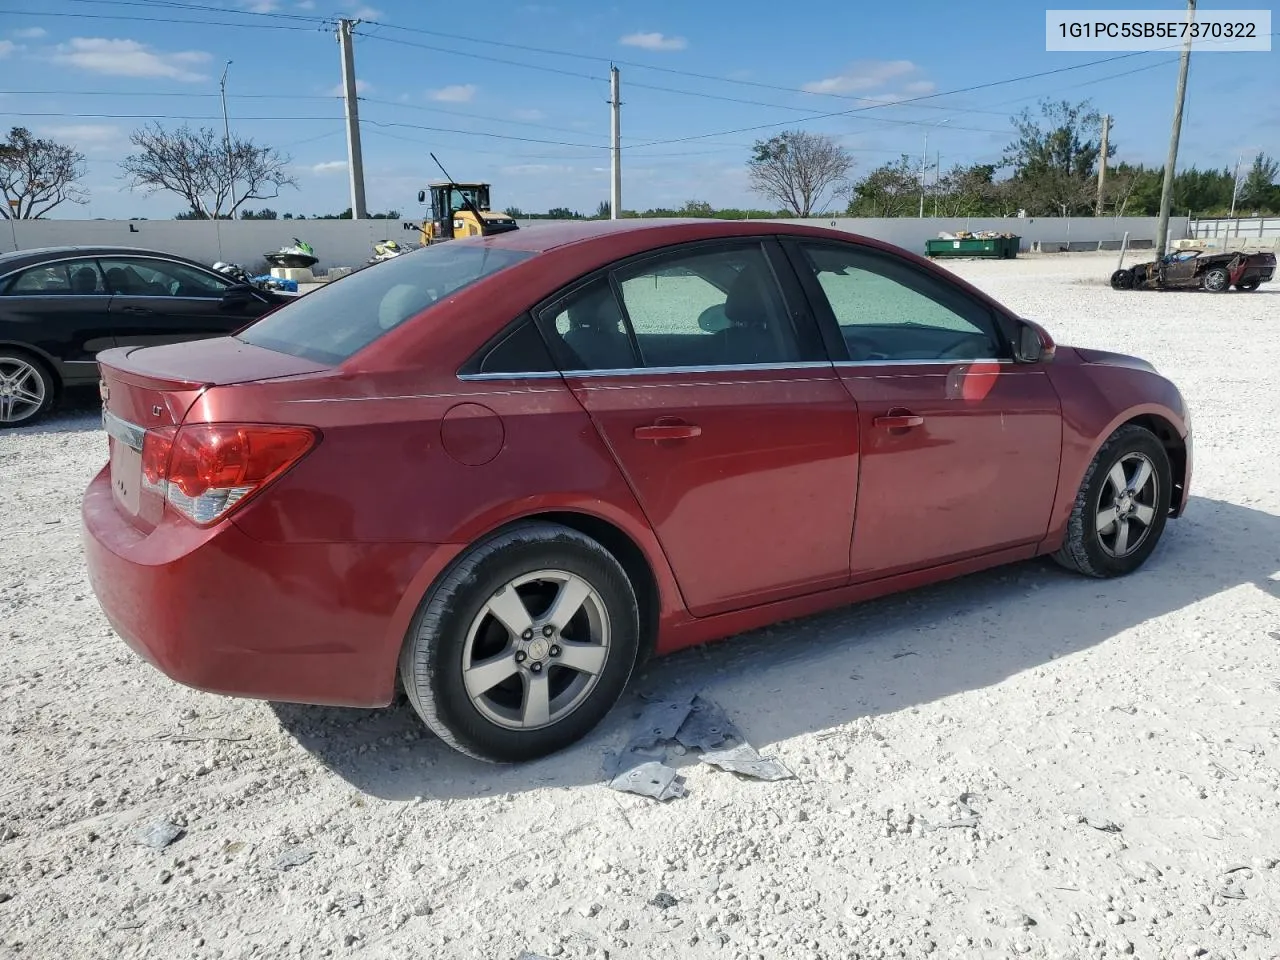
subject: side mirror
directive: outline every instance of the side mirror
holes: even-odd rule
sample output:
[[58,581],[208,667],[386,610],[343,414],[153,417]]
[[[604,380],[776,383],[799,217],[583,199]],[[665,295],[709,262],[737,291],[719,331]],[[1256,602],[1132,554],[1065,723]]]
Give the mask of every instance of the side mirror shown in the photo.
[[1042,363],[1051,361],[1056,349],[1056,345],[1046,330],[1032,321],[1020,320],[1018,326],[1018,335],[1015,353],[1016,361],[1023,363]]
[[224,309],[239,309],[255,299],[263,299],[255,288],[247,284],[238,284],[230,287],[223,293],[220,306]]
[[419,190],[417,196],[417,201],[420,203],[424,203],[426,199],[426,194],[424,190]]

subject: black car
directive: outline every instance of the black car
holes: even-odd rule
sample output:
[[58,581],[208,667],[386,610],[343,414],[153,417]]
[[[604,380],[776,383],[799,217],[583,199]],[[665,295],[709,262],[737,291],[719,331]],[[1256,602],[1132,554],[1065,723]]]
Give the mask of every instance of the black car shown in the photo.
[[0,428],[28,424],[49,410],[64,388],[96,383],[98,376],[95,355],[113,346],[147,346],[229,334],[295,296],[241,284],[197,262],[161,252],[135,248],[82,246],[23,250],[0,256]]

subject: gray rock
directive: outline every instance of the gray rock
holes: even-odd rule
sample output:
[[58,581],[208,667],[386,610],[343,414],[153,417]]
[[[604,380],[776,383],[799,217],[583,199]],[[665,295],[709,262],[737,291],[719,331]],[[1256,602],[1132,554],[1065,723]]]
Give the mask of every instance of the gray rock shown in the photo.
[[287,849],[276,857],[274,864],[279,870],[287,870],[307,863],[314,857],[314,851],[300,846],[296,846]]
[[162,850],[186,834],[184,829],[167,821],[158,821],[138,830],[134,835],[137,842],[157,850]]

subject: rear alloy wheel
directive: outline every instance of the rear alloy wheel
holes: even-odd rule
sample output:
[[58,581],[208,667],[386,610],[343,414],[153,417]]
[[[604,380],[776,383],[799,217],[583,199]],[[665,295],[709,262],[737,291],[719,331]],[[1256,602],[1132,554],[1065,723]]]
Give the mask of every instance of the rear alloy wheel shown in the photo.
[[52,406],[55,395],[55,385],[53,379],[40,362],[23,353],[0,350],[0,428],[18,427],[34,421]]
[[1209,292],[1223,292],[1228,290],[1230,286],[1230,275],[1227,269],[1220,267],[1214,267],[1205,272],[1202,282],[1203,289]]
[[1118,269],[1111,274],[1110,282],[1111,288],[1119,290],[1131,289],[1134,285],[1134,276],[1131,270],[1127,269]]
[[1053,558],[1065,567],[1098,578],[1122,576],[1139,568],[1153,552],[1167,521],[1172,491],[1172,474],[1168,454],[1156,436],[1141,426],[1127,425],[1118,429],[1101,447],[1086,473],[1069,520],[1066,539]]
[[1252,292],[1259,288],[1261,280],[1256,277],[1241,281],[1235,285],[1239,291]]
[[578,532],[556,524],[533,522],[512,527],[470,549],[428,594],[409,630],[399,666],[408,698],[427,726],[450,746],[478,759],[501,762],[528,761],[570,746],[596,726],[621,695],[635,664],[639,647],[638,604],[624,568],[600,543]]

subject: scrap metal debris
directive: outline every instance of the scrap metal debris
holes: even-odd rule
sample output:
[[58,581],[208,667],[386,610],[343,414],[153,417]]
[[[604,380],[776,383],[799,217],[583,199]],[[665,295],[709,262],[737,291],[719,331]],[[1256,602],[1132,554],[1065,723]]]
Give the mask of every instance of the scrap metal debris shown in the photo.
[[138,830],[135,834],[136,841],[157,850],[163,849],[184,835],[184,829],[166,821],[160,821]]
[[610,765],[610,788],[646,796],[662,801],[687,795],[685,780],[667,762],[667,747],[682,755],[688,750],[698,750],[702,761],[723,770],[760,780],[772,781],[793,778],[793,774],[778,760],[762,757],[746,739],[719,705],[701,696],[677,700],[650,700],[638,718],[634,734]]
[[282,871],[305,864],[313,858],[314,851],[300,846],[296,846],[287,849],[275,858],[274,865]]
[[965,792],[958,797],[955,804],[963,816],[952,820],[936,824],[932,824],[922,818],[922,822],[926,831],[932,831],[957,828],[976,828],[979,824],[981,814],[971,806],[971,801],[977,799],[977,795],[971,792]]

